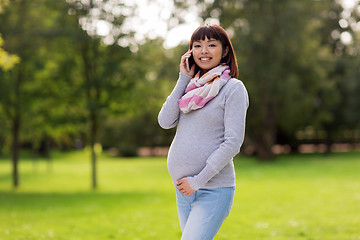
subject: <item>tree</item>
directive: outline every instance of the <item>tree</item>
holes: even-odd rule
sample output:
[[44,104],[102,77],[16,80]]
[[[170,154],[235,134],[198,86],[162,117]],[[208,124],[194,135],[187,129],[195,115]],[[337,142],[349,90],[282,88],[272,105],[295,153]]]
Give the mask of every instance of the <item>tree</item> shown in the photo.
[[109,113],[103,128],[100,132],[101,143],[107,148],[112,147],[117,148],[119,154],[123,156],[135,156],[139,147],[148,147],[152,148],[160,146],[169,146],[175,131],[166,131],[159,127],[157,120],[158,113],[166,98],[173,88],[178,77],[178,57],[186,51],[187,46],[182,46],[172,49],[164,49],[162,39],[155,39],[139,46],[139,48],[128,62],[136,71],[132,74],[135,79],[140,79],[134,82],[132,89],[127,92],[126,104],[122,103],[117,108],[124,111],[119,118],[118,114]]
[[[13,34],[14,38],[13,41],[7,41],[5,47],[16,53],[21,58],[21,62],[13,69],[15,70],[6,74],[2,74],[1,99],[3,109],[11,123],[11,128],[12,142],[11,146],[13,171],[13,186],[16,187],[19,185],[18,164],[20,141],[19,137],[21,125],[21,117],[24,105],[25,105],[23,97],[23,87],[25,80],[32,77],[27,72],[27,60],[31,54],[31,49],[27,48],[25,39],[29,39],[29,33],[25,30],[28,18],[28,5],[24,0],[8,7],[6,12],[1,16],[1,22],[6,22],[18,31]],[[10,10],[11,11],[15,12],[13,16],[17,15],[17,17],[10,22],[9,15]],[[4,21],[7,17],[8,21]],[[0,31],[4,33],[3,29]],[[2,27],[6,27],[3,24]]]
[[[77,49],[81,62],[81,71],[83,82],[82,86],[85,93],[87,116],[89,127],[87,136],[91,151],[92,179],[92,186],[95,190],[97,186],[97,155],[95,149],[95,145],[99,140],[98,138],[99,130],[105,111],[111,109],[115,102],[121,101],[128,90],[133,85],[135,69],[126,63],[129,58],[131,53],[128,47],[121,47],[117,44],[119,39],[126,37],[119,31],[120,27],[126,17],[121,14],[115,16],[111,10],[110,6],[117,7],[127,7],[113,1],[89,1],[87,2],[74,0],[69,2],[70,6],[70,13],[76,15],[78,19],[78,26],[79,32],[75,35],[78,43]],[[97,32],[99,22],[107,24],[109,28],[116,29],[110,36],[112,45],[108,42]],[[104,44],[105,40],[109,45]]]
[[339,93],[339,100],[331,110],[333,117],[332,121],[324,126],[327,133],[327,142],[330,144],[336,141],[341,142],[346,141],[351,143],[359,140],[359,125],[360,115],[358,110],[360,100],[358,92],[360,88],[359,77],[360,58],[359,29],[356,24],[360,18],[360,12],[356,9],[360,6],[354,2],[352,6],[344,3],[342,5],[334,3],[331,6],[330,17],[326,35],[324,37],[330,44],[335,57],[335,66],[333,70],[329,72],[329,79],[332,79],[335,87]]
[[206,11],[202,12],[202,19],[217,18],[222,26],[227,30],[231,37],[238,58],[240,77],[244,82],[249,92],[250,100],[247,121],[247,141],[253,144],[260,159],[269,159],[273,157],[272,148],[280,131],[293,136],[296,130],[311,122],[320,123],[328,120],[328,112],[324,111],[319,112],[316,104],[319,94],[333,90],[326,88],[326,70],[331,67],[332,61],[331,55],[327,45],[322,44],[318,31],[323,27],[323,15],[327,8],[327,2],[319,2],[309,1],[303,2],[291,0],[281,1],[228,1],[214,0],[209,5],[209,1],[201,1],[205,6]]
[[85,101],[79,98],[79,87],[81,83],[79,75],[79,59],[75,53],[77,41],[73,37],[79,29],[73,24],[77,17],[68,15],[68,4],[63,1],[53,1],[42,5],[42,9],[38,7],[38,14],[42,14],[45,24],[37,32],[41,43],[37,49],[36,54],[32,60],[42,65],[40,69],[35,69],[34,78],[28,93],[31,100],[31,104],[26,113],[27,116],[31,116],[30,120],[25,122],[22,131],[23,140],[32,144],[35,154],[39,153],[46,157],[50,160],[50,151],[51,145],[73,147],[74,138],[80,135],[83,131],[83,123],[85,114],[82,103]]
[[[65,52],[70,48],[63,48],[68,45],[63,41],[59,44],[61,40],[54,41],[55,37],[60,35],[64,35],[65,30],[64,26],[56,25],[64,22],[63,16],[66,17],[67,6],[65,2],[59,1],[50,2],[41,0],[31,1],[12,1],[2,15],[0,15],[0,22],[5,24],[0,24],[0,30],[3,34],[5,41],[4,49],[17,54],[21,60],[11,71],[5,72],[1,72],[0,93],[1,105],[7,119],[11,128],[11,150],[13,170],[13,184],[15,188],[19,185],[18,164],[21,138],[28,137],[35,146],[44,136],[54,136],[59,129],[48,122],[55,123],[54,119],[59,117],[59,112],[57,107],[63,108],[64,106],[60,100],[55,98],[60,94],[54,94],[58,89],[60,81],[54,82],[55,74],[65,62],[58,53],[60,48]],[[66,71],[61,75],[66,78]],[[28,130],[27,135],[23,130]],[[72,69],[68,66],[66,70]],[[70,61],[72,59],[66,56]]]
[[[20,59],[19,57],[13,54],[10,54],[3,49],[4,42],[0,33],[0,71],[6,72],[12,69],[15,65],[15,64],[19,63]],[[0,14],[2,13],[5,7],[9,4],[9,0],[0,0]],[[5,141],[3,137],[1,136],[2,134],[0,133],[0,147]],[[2,121],[1,125],[4,126],[6,125],[6,121]],[[0,116],[4,114],[1,110],[1,104],[0,107]],[[2,150],[1,148],[0,152],[0,154]],[[0,120],[2,120],[1,117]]]

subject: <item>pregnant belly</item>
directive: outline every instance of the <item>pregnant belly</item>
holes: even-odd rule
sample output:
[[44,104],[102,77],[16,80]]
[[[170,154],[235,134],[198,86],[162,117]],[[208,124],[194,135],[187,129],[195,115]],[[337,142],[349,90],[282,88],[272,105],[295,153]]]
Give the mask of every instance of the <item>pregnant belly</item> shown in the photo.
[[169,150],[168,157],[168,170],[171,177],[174,182],[184,177],[193,176],[198,174],[206,165],[206,161],[209,157],[215,150],[214,147],[208,146],[204,144],[196,144],[189,142],[185,143],[185,142],[176,141],[175,139],[171,146]]

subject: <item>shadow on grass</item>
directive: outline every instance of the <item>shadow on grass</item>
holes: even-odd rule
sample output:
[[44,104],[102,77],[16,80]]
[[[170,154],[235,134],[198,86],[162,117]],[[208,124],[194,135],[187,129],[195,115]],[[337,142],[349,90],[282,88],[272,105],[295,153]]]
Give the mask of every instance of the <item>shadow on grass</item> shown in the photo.
[[46,207],[56,208],[57,207],[73,207],[88,205],[92,203],[94,204],[105,205],[109,207],[112,205],[120,205],[123,207],[129,206],[134,207],[134,205],[148,203],[155,203],[161,200],[165,201],[169,196],[162,194],[157,194],[145,192],[132,192],[110,193],[97,192],[95,191],[91,192],[69,193],[26,193],[13,191],[13,192],[0,192],[0,201],[2,208],[31,209],[38,209]]

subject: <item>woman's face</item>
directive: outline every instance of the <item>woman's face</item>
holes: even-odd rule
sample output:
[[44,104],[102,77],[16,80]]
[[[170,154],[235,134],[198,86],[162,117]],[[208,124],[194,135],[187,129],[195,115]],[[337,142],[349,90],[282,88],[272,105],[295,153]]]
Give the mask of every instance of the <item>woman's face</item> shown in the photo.
[[222,57],[226,56],[227,52],[227,48],[223,54],[223,49],[222,44],[220,40],[210,39],[209,40],[206,36],[204,40],[194,41],[192,47],[192,54],[196,64],[197,64],[202,71],[203,74],[220,64]]

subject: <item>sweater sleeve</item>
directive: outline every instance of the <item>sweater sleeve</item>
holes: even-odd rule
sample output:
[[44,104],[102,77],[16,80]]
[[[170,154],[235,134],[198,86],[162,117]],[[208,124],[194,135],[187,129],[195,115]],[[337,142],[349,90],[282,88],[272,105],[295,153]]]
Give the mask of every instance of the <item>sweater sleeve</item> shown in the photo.
[[199,174],[192,177],[186,177],[191,187],[195,190],[201,188],[212,178],[217,174],[228,164],[232,161],[233,157],[240,152],[240,149],[244,139],[245,133],[245,128],[246,114],[249,103],[248,94],[244,85],[240,82],[237,86],[232,89],[227,98],[225,103],[224,124],[224,141],[220,145],[210,156],[207,160],[204,169]]
[[160,110],[158,117],[158,122],[161,127],[165,129],[169,129],[174,127],[177,125],[180,113],[180,109],[179,107],[178,100],[182,97],[189,82],[191,78],[191,77],[185,74],[181,73],[179,73],[179,78],[176,85],[173,90],[171,94],[170,94]]

